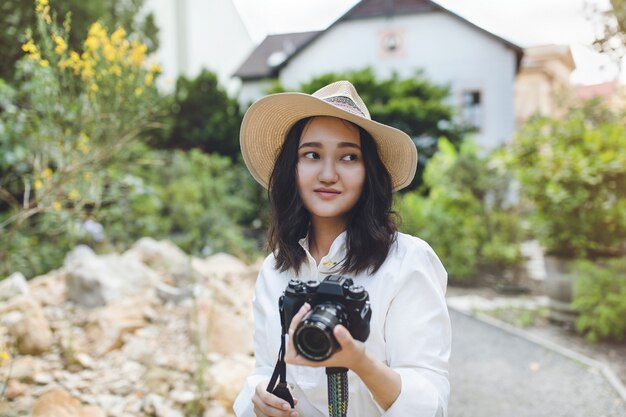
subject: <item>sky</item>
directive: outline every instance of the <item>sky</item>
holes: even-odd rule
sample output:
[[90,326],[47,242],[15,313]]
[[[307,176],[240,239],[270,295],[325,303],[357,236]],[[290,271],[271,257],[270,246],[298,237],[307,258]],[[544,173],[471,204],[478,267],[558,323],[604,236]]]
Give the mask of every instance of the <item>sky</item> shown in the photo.
[[[597,53],[589,46],[594,38],[594,26],[589,18],[589,5],[606,8],[609,0],[435,0],[440,4],[477,25],[522,47],[550,44],[569,44],[577,67],[572,76],[571,82],[578,84],[592,84],[614,79],[617,74],[616,68],[607,57]],[[254,41],[259,43],[267,34],[321,30],[327,27],[360,0],[233,0]],[[626,71],[621,77],[621,83],[626,83]]]

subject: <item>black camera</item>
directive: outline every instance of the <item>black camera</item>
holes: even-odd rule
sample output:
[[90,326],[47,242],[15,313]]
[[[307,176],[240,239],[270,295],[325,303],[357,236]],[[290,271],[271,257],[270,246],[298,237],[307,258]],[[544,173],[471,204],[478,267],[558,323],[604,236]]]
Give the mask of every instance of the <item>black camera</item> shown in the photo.
[[330,275],[320,282],[291,280],[279,301],[280,313],[287,329],[293,317],[305,302],[311,304],[311,309],[299,324],[295,331],[294,342],[297,352],[312,361],[322,361],[327,359],[340,347],[333,334],[333,330],[336,325],[340,324],[347,328],[352,337],[363,342],[368,338],[370,331],[371,308],[367,291],[361,285],[354,285],[352,279],[336,275]]

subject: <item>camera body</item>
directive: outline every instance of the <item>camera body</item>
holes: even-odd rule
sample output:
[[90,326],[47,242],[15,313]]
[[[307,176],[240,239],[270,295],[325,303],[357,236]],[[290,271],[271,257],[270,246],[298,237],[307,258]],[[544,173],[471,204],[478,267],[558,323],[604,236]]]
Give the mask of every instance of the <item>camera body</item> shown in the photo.
[[354,285],[352,279],[337,275],[330,275],[320,282],[291,280],[279,301],[280,315],[287,329],[293,317],[305,302],[311,304],[311,309],[304,317],[296,329],[294,335],[294,345],[299,354],[313,361],[322,361],[327,359],[340,347],[332,331],[336,325],[340,324],[347,328],[352,337],[363,342],[368,338],[370,331],[371,310],[369,299],[369,295],[361,285]]

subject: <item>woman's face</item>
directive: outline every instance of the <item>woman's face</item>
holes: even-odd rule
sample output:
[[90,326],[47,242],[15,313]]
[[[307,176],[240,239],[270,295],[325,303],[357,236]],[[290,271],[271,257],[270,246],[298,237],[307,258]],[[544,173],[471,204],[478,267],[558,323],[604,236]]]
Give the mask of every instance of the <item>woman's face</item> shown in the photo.
[[313,118],[305,127],[299,142],[296,180],[299,193],[305,207],[311,215],[312,219],[336,220],[345,224],[346,216],[359,199],[365,179],[365,167],[362,157],[359,131],[357,127],[343,120],[333,117],[321,116]]

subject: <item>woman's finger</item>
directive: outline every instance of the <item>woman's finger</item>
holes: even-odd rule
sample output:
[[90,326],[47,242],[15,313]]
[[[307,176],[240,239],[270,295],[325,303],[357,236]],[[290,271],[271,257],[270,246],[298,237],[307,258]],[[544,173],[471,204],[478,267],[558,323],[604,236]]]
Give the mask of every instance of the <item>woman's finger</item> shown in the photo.
[[294,316],[291,321],[289,328],[289,333],[291,334],[296,331],[295,330],[302,319],[307,313],[310,309],[311,307],[308,303],[304,303],[302,306]]

